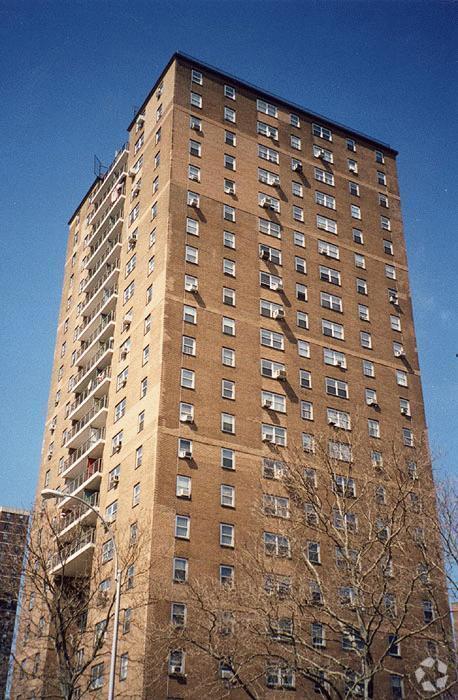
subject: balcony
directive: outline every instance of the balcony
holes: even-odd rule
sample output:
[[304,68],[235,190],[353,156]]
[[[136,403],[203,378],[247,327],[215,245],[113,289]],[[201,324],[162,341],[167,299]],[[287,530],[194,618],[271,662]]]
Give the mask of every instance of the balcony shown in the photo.
[[81,309],[80,313],[83,315],[89,315],[101,300],[105,291],[111,289],[115,284],[119,271],[119,264],[116,266],[110,266],[109,268],[99,280],[95,286],[91,287],[90,293],[87,293],[85,302]]
[[121,250],[121,238],[119,234],[114,241],[105,248],[103,256],[99,258],[96,264],[89,270],[87,278],[84,281],[82,291],[86,292],[94,286],[100,279],[103,276],[112,269],[118,266],[119,261],[117,257]]
[[104,368],[111,364],[111,362],[113,351],[113,339],[111,338],[106,342],[101,344],[97,352],[88,364],[82,367],[74,377],[73,377],[70,390],[76,392],[80,391],[86,382],[93,381]]
[[108,207],[102,212],[100,212],[101,216],[96,222],[92,224],[93,228],[93,232],[87,242],[87,246],[92,246],[100,237],[104,237],[117,223],[118,219],[123,217],[123,206],[125,199],[125,193],[123,190],[119,190],[115,200],[109,203]]
[[81,342],[81,347],[76,356],[75,363],[80,364],[84,361],[89,362],[96,355],[99,349],[99,344],[107,341],[114,335],[115,315],[114,311],[109,312],[106,316],[102,316],[102,320],[87,339]]
[[[105,254],[113,245],[121,240],[121,231],[115,232],[112,230],[116,228],[116,224],[99,239],[96,246],[91,248],[91,254],[84,265],[84,269],[90,270],[95,268],[100,258],[104,256]],[[118,221],[122,221],[122,219],[118,219]]]
[[82,465],[83,461],[87,458],[98,459],[102,454],[105,441],[105,428],[94,428],[88,440],[70,454],[68,458],[64,461],[62,473],[62,477],[66,478],[75,477]]
[[124,143],[118,151],[116,152],[113,160],[99,184],[91,196],[90,201],[94,206],[96,211],[102,206],[103,202],[109,196],[112,189],[118,182],[122,175],[125,171],[125,167],[127,163],[128,151],[128,143]]
[[[77,477],[67,482],[66,486],[62,489],[62,493],[70,495],[79,495],[86,490],[91,491],[95,491],[99,489],[102,475],[103,464],[103,460],[100,458],[96,460],[88,460],[85,470]],[[69,502],[69,498],[65,498],[58,502],[59,507],[62,508],[66,506]]]
[[70,576],[83,576],[88,575],[95,543],[95,529],[91,528],[73,541],[63,545],[60,549],[59,553],[51,557],[50,562],[51,573],[55,575]]
[[116,305],[118,289],[115,285],[111,289],[105,290],[99,303],[95,307],[89,315],[85,316],[82,324],[80,327],[77,340],[82,341],[90,337],[92,329],[94,330],[96,322],[99,316],[108,313],[113,310]]
[[[96,523],[97,517],[96,513],[89,506],[98,508],[99,500],[99,493],[95,492],[87,496],[83,497],[88,506],[82,504],[74,501],[73,504],[77,503],[74,508],[67,510],[69,511],[61,510],[60,514],[61,518],[57,528],[57,532],[60,540],[65,539],[71,534],[75,527],[87,528],[89,526],[93,527]],[[68,505],[73,503],[69,500]]]
[[85,391],[77,396],[75,400],[70,406],[68,417],[72,420],[80,420],[88,410],[90,402],[90,399],[105,396],[108,392],[109,384],[111,380],[111,366],[107,366],[104,370],[100,371],[97,370],[97,374],[89,383]]
[[100,399],[94,399],[90,409],[70,430],[66,432],[64,446],[70,449],[75,449],[81,444],[87,441],[93,428],[101,428],[106,424],[106,420],[108,401],[108,397],[106,395]]

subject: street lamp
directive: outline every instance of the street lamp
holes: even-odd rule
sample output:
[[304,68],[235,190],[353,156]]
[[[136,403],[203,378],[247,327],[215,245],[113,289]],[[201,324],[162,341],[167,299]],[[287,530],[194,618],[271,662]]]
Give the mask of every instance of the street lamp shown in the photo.
[[110,664],[108,695],[108,700],[114,700],[115,679],[117,650],[119,617],[121,590],[121,571],[119,567],[119,560],[114,533],[110,525],[96,509],[90,504],[80,497],[64,493],[58,490],[48,488],[41,491],[41,496],[44,500],[68,498],[82,503],[88,508],[93,511],[103,524],[106,531],[110,534],[113,545],[114,557],[115,579],[115,596],[114,619],[114,625]]

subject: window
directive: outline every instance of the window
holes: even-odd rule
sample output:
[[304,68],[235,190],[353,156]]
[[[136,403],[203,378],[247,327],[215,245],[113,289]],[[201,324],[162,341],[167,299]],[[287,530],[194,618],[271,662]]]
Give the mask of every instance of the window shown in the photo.
[[344,329],[343,325],[323,319],[322,320],[322,332],[325,336],[334,338],[335,339],[344,340]]
[[300,119],[298,115],[294,114],[290,114],[290,125],[294,127],[300,128]]
[[332,209],[336,209],[336,202],[335,197],[327,194],[317,191],[315,193],[315,202],[320,205]]
[[379,193],[378,196],[379,201],[379,205],[385,208],[389,208],[389,202],[388,198],[385,194]]
[[411,429],[407,428],[403,428],[402,431],[403,438],[403,442],[404,446],[413,447],[414,447],[414,441],[413,432]]
[[224,180],[224,191],[226,194],[230,194],[232,195],[236,193],[236,183],[233,181],[226,178]]
[[311,389],[312,387],[312,381],[311,372],[306,370],[300,369],[299,372],[299,383],[301,388]]
[[127,679],[128,669],[128,652],[124,653],[120,656],[120,661],[119,680],[122,681]]
[[318,158],[324,161],[332,164],[333,162],[333,153],[330,151],[317,145],[313,145],[313,154],[315,158]]
[[358,293],[363,295],[367,295],[368,293],[367,281],[363,279],[357,277],[356,282],[356,289]]
[[236,121],[236,111],[233,109],[226,106],[224,108],[224,120],[233,123],[237,122]]
[[371,334],[367,332],[361,331],[360,334],[360,341],[361,347],[365,348],[366,349],[371,349],[372,347],[372,341]]
[[312,126],[312,133],[313,135],[324,139],[330,141],[332,141],[332,131],[322,126],[315,123],[313,123]]
[[236,158],[233,156],[228,154],[224,154],[224,167],[229,170],[234,171],[236,170]]
[[257,121],[257,133],[261,135],[265,136],[274,140],[278,140],[278,129],[263,122]]
[[302,432],[302,447],[305,452],[313,453],[315,450],[315,444],[313,435],[306,433]]
[[191,139],[189,142],[189,151],[190,155],[198,157],[202,156],[201,155],[201,143]]
[[358,304],[358,315],[359,319],[365,321],[369,321],[370,319],[369,313],[369,309],[366,305]]
[[189,164],[191,165],[188,165],[188,179],[195,181],[200,182],[200,168],[194,165]]
[[236,96],[236,91],[234,87],[228,85],[224,85],[224,96],[230,99],[235,100]]
[[408,379],[407,372],[400,370],[396,370],[396,381],[398,385],[406,387],[408,386]]
[[194,247],[187,245],[185,247],[185,261],[194,264],[198,264],[198,249]]
[[266,672],[266,684],[268,688],[272,688],[289,690],[293,690],[295,687],[295,674],[292,669],[272,664],[267,667]]
[[[389,240],[385,239],[383,241],[383,249],[385,254],[390,255],[394,255],[393,243]],[[396,277],[392,278],[395,279],[395,278]]]
[[236,210],[232,207],[227,205],[223,205],[223,218],[228,221],[235,222],[236,220]]
[[292,194],[295,196],[303,198],[303,188],[302,184],[294,181],[292,183]]
[[349,181],[349,192],[351,195],[358,196],[360,195],[359,185],[357,183]]
[[144,318],[144,334],[146,335],[151,329],[151,314],[150,314]]
[[146,304],[150,303],[152,299],[153,295],[153,286],[151,285],[147,288],[146,293]]
[[385,275],[387,278],[395,280],[396,278],[396,269],[394,266],[390,265],[386,264],[388,265],[385,265]]
[[304,312],[298,311],[297,310],[296,317],[296,323],[299,328],[307,329],[307,331],[309,327],[308,314]]
[[175,537],[181,539],[189,539],[190,533],[190,517],[188,516],[176,515],[175,520]]
[[300,407],[300,414],[302,419],[307,420],[313,420],[313,404],[310,402],[301,400]]
[[312,542],[308,541],[306,547],[306,553],[308,561],[312,564],[321,564],[320,548],[320,544],[316,542]]
[[286,446],[287,436],[286,429],[281,427],[267,424],[261,424],[261,436],[263,441],[279,445],[280,446]]
[[90,682],[89,686],[91,690],[97,689],[103,687],[104,667],[104,662],[92,666],[90,676]]
[[226,565],[220,565],[220,584],[224,586],[230,587],[233,585],[234,577],[234,567]]
[[320,303],[323,308],[327,308],[338,312],[342,312],[343,310],[342,300],[341,297],[324,292],[320,292]]
[[359,206],[351,204],[350,209],[351,217],[359,220],[363,217],[361,215],[361,210]]
[[185,603],[171,603],[171,622],[173,626],[180,627],[184,627],[186,623],[186,614],[187,612]]
[[327,408],[327,420],[328,424],[341,429],[347,430],[351,430],[351,423],[350,414],[346,412],[331,408]]
[[236,333],[235,320],[227,317],[223,317],[222,320],[222,333],[228,335],[235,336]]
[[298,206],[294,206],[292,207],[292,211],[293,219],[296,221],[303,222],[304,220],[304,213],[302,208]]
[[235,306],[236,302],[236,295],[235,290],[228,288],[223,287],[222,294],[222,299],[224,304],[232,306]]
[[183,321],[184,321],[191,324],[196,324],[197,322],[197,309],[194,307],[186,305],[184,305],[183,308]]
[[359,254],[354,254],[354,258],[355,266],[359,268],[365,269],[366,267],[365,257],[363,255]]
[[278,164],[279,162],[279,153],[273,149],[267,147],[260,144],[258,144],[258,156],[263,159],[273,163]]
[[116,403],[114,414],[114,422],[118,421],[121,418],[125,415],[126,407],[126,398],[123,398],[117,405]]
[[298,355],[301,357],[310,358],[310,345],[308,341],[298,339],[297,341]]
[[138,446],[140,447],[136,448],[135,455],[135,468],[137,468],[141,466],[143,459],[143,446]]
[[337,366],[345,369],[347,365],[346,361],[346,357],[344,353],[328,348],[323,348],[323,359],[325,364],[330,365]]
[[196,355],[196,342],[195,338],[187,336],[182,336],[182,350],[183,354],[194,356]]
[[381,185],[386,186],[387,182],[385,173],[381,172],[382,171],[377,171],[377,181],[379,185]]
[[259,255],[261,259],[268,260],[273,263],[277,265],[281,265],[281,251],[275,248],[262,244],[260,244],[259,249]]
[[391,223],[389,218],[384,216],[381,216],[380,219],[380,223],[382,230],[391,231]]
[[235,416],[227,413],[221,413],[221,431],[226,433],[235,434]]
[[370,419],[368,419],[368,433],[370,437],[379,438],[380,438],[380,425],[378,420]]
[[324,266],[319,266],[319,272],[320,280],[328,282],[332,284],[340,286],[341,284],[341,276],[339,271],[334,269],[329,268]]
[[225,448],[221,448],[221,468],[233,470],[235,469],[235,452],[231,449]]
[[191,499],[191,478],[186,476],[177,475],[176,480],[176,496],[180,498]]
[[235,351],[232,349],[223,347],[222,350],[222,364],[227,366],[234,367],[235,367]]
[[224,523],[220,523],[220,545],[225,547],[229,547],[234,548],[235,529],[234,525]]
[[142,366],[143,366],[148,363],[149,359],[150,352],[150,348],[148,344],[144,349],[143,347],[142,356]]
[[266,329],[260,329],[260,341],[261,345],[275,349],[280,350],[284,350],[284,338],[283,334],[270,331]]
[[187,581],[188,575],[188,560],[184,558],[174,557],[173,562],[173,581],[179,583],[183,583]]
[[141,381],[140,386],[140,398],[142,398],[146,395],[148,386],[148,380],[147,378],[143,378]]
[[222,484],[220,488],[220,502],[221,506],[233,508],[235,507],[235,487],[228,485]]
[[261,375],[264,376],[277,379],[286,375],[285,365],[275,362],[269,360],[261,359]]
[[225,130],[225,135],[224,142],[228,145],[236,147],[236,134],[230,131]]
[[333,174],[320,168],[314,167],[314,175],[316,180],[324,183],[331,186],[334,186],[335,182]]
[[191,370],[185,369],[181,369],[181,376],[180,383],[183,388],[195,389],[195,372]]
[[140,501],[141,486],[139,482],[133,486],[132,505],[133,506],[137,506]]
[[311,640],[314,647],[324,648],[326,646],[324,628],[321,623],[311,623]]
[[230,276],[235,277],[236,271],[236,266],[235,262],[229,259],[224,258],[223,261],[223,273],[226,275]]
[[[296,300],[307,302],[307,289],[306,285],[296,283]],[[296,271],[304,273],[306,272],[305,261],[300,258],[295,258],[296,267]]]
[[227,231],[223,231],[223,245],[228,248],[235,249],[236,245],[235,244],[235,235],[231,232]]
[[194,69],[192,69],[191,74],[191,82],[200,85],[204,84],[203,83],[203,76],[201,72]]
[[301,139],[298,137],[294,135],[290,135],[290,144],[293,149],[297,150],[301,150]]
[[354,228],[352,230],[352,237],[354,242],[362,245],[364,242],[363,238],[363,234],[361,230]]
[[390,674],[390,678],[391,698],[397,700],[402,700],[405,696],[404,694],[403,681],[402,677],[394,674]]
[[325,377],[325,389],[327,394],[330,395],[348,399],[349,398],[348,383],[328,377]]
[[119,451],[120,450],[122,446],[123,436],[123,432],[122,430],[112,437],[112,454]]
[[403,415],[410,417],[411,415],[410,402],[408,399],[400,398],[400,413]]
[[401,320],[399,316],[391,315],[390,316],[390,325],[392,330],[400,332],[401,330]]
[[379,151],[375,151],[375,159],[376,163],[384,164],[384,156],[383,152]]
[[190,104],[194,107],[201,109],[202,107],[202,96],[199,94],[191,91],[190,96]]
[[201,119],[193,115],[190,115],[190,128],[198,132],[202,132],[202,123]]
[[285,471],[285,464],[278,460],[274,460],[267,458],[263,458],[262,463],[262,477],[270,479],[280,479],[284,475]]
[[330,233],[337,234],[337,223],[336,221],[321,215],[317,214],[316,219],[316,224],[318,229],[324,230]]
[[263,533],[264,550],[267,555],[283,557],[290,557],[290,544],[289,539],[285,536],[268,532]]
[[261,406],[270,410],[279,412],[286,413],[286,397],[280,394],[275,393],[267,391],[261,391]]
[[273,105],[266,102],[258,98],[257,103],[257,109],[258,111],[273,117],[277,117],[278,115],[277,108]]
[[303,233],[294,230],[293,235],[293,239],[294,245],[300,246],[301,247],[305,247],[305,237]]

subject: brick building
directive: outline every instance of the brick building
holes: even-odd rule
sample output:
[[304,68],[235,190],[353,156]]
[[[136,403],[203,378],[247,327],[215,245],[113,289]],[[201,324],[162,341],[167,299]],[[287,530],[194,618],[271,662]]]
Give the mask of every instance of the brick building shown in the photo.
[[[298,443],[309,451],[315,435],[333,425],[347,429],[351,415],[363,416],[369,464],[380,460],[384,440],[396,435],[407,454],[426,430],[401,217],[395,149],[178,53],[173,56],[128,128],[129,138],[110,165],[93,183],[69,221],[69,236],[39,489],[52,486],[86,498],[116,524],[118,534],[137,528],[146,534],[151,576],[169,581],[171,601],[178,594],[173,581],[201,571],[219,577],[231,575],[232,555],[247,524],[256,481],[268,478],[271,450]],[[103,546],[108,573],[111,548],[91,511],[76,511],[68,498],[59,505],[66,510],[65,535],[69,552],[64,574],[73,576],[90,571],[97,546]],[[178,654],[169,673],[167,697],[187,697],[175,678],[176,667],[186,668],[189,689],[192,685],[192,663]],[[94,697],[105,697],[108,658],[92,669]],[[130,675],[128,697],[145,697],[141,673]],[[121,636],[119,651],[126,677],[131,643]],[[144,646],[151,615],[140,610],[142,635],[138,645]],[[73,535],[84,520],[84,534]],[[45,653],[36,664],[46,664]]]

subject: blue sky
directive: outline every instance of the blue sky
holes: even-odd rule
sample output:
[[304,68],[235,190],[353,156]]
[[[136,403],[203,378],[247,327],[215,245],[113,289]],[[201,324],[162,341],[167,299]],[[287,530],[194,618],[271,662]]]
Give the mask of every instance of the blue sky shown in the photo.
[[451,2],[308,2],[258,0],[201,2],[161,1],[0,0],[0,66],[2,78],[0,184],[1,221],[0,289],[2,301],[2,354],[0,423],[2,440],[0,504],[28,507],[35,491],[53,352],[67,233],[67,220],[91,182],[94,153],[107,163],[126,136],[125,128],[172,53],[178,49],[320,113],[394,145],[400,152],[398,164],[418,342],[431,444],[443,467],[455,471],[457,450],[458,340],[456,276],[458,270],[456,169],[458,4]]

